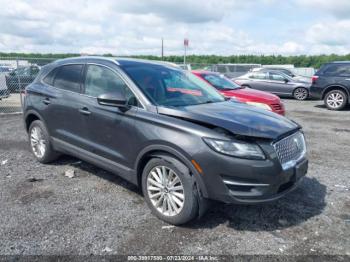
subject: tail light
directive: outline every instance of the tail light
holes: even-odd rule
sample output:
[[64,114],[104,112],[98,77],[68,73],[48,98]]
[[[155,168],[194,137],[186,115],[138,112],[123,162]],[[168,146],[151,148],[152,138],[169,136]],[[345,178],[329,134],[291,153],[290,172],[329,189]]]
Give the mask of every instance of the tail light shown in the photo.
[[319,76],[314,75],[313,77],[312,75],[311,81],[312,79],[312,84],[314,84],[317,80],[319,77]]

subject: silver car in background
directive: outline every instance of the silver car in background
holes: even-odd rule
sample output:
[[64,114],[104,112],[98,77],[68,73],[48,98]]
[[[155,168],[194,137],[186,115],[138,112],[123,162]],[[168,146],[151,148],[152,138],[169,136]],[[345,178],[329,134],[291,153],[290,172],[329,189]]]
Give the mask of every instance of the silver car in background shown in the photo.
[[245,74],[255,68],[261,68],[261,64],[216,64],[211,66],[207,69],[210,71],[215,72],[222,74],[228,78],[232,78],[239,77]]
[[6,82],[5,75],[11,71],[9,67],[5,66],[0,66],[0,100],[4,99],[9,97],[10,93],[7,87]]
[[255,68],[252,70],[250,71],[267,71],[272,70],[281,72],[287,75],[295,80],[305,82],[309,82],[311,85],[311,77],[307,77],[300,75],[296,74],[294,71],[295,69],[279,67],[269,66],[268,65],[261,68]]
[[306,100],[309,96],[309,89],[311,84],[308,82],[295,79],[279,71],[273,70],[265,70],[253,71],[249,72],[242,76],[237,78],[232,79],[238,84],[247,87],[272,93],[282,97],[293,97],[298,100]]

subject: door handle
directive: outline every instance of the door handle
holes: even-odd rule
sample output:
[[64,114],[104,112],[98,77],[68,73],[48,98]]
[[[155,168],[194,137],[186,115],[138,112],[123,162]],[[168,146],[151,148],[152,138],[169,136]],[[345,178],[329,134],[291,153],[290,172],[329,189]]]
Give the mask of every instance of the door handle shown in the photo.
[[46,98],[41,101],[46,105],[49,105],[51,102],[49,98]]
[[81,109],[79,109],[79,111],[80,113],[85,115],[89,115],[92,113],[88,110],[89,109],[85,107]]

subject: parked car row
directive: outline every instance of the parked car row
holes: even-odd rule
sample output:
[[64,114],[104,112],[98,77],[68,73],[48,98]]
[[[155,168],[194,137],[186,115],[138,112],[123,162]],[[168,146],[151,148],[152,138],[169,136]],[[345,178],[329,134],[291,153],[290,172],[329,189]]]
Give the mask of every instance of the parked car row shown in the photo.
[[272,111],[281,115],[285,114],[284,106],[279,97],[270,93],[252,89],[241,86],[230,80],[223,75],[208,71],[195,70],[191,72],[199,77],[217,89],[220,93],[226,97],[230,98],[234,98],[241,102],[271,111]]
[[[241,67],[241,70],[246,72],[240,76],[233,77],[232,80],[241,86],[272,93],[282,97],[293,97],[298,100],[305,100],[309,98],[314,99],[322,99],[327,108],[331,110],[340,110],[350,104],[350,61],[341,61],[339,62],[333,62],[324,64],[315,74],[312,78],[309,78],[297,75],[290,69],[276,66],[266,66],[262,67],[258,65],[248,64],[245,68]],[[227,76],[234,75],[229,73],[240,65],[222,64],[211,67],[211,70],[222,73]]]

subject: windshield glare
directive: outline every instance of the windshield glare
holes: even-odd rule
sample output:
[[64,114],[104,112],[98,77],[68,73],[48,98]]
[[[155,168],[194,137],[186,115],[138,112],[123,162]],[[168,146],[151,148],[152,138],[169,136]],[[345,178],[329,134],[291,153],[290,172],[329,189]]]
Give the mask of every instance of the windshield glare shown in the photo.
[[123,68],[129,76],[138,86],[142,91],[150,100],[153,104],[170,107],[196,105],[206,103],[212,103],[225,101],[224,97],[221,95],[212,87],[204,81],[195,76],[190,72],[160,65],[132,65],[123,67]]
[[202,77],[206,80],[212,85],[216,88],[220,90],[231,90],[240,88],[240,86],[231,81],[224,76],[213,74],[202,74]]

